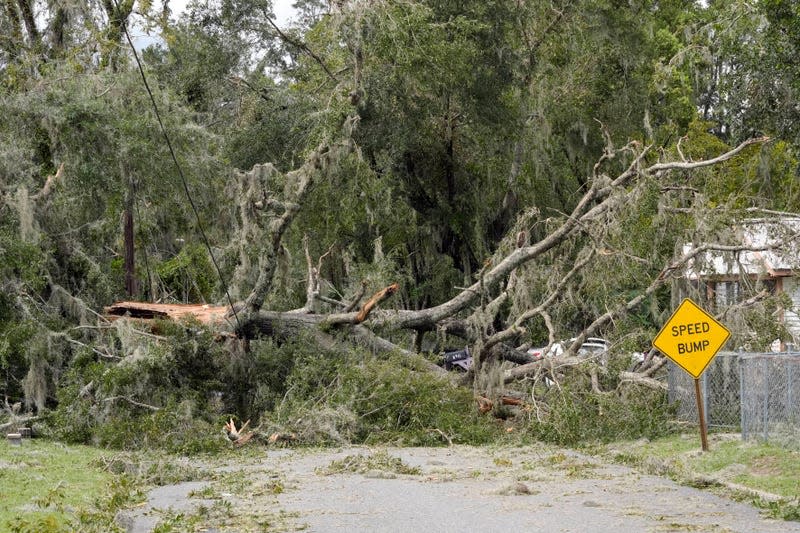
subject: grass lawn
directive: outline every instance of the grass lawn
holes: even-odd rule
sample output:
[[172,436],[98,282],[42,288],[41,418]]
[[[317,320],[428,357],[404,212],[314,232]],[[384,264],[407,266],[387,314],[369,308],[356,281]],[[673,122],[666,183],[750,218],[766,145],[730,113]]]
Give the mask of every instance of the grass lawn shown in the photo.
[[800,520],[800,452],[756,440],[742,441],[738,434],[709,434],[709,452],[702,452],[698,433],[669,436],[651,441],[618,442],[603,446],[597,452],[620,462],[638,466],[651,473],[669,476],[682,483],[706,486],[718,486],[742,498],[752,499],[753,503],[768,510],[771,515],[785,519]]
[[0,444],[0,531],[25,532],[50,532],[75,531],[76,524],[81,524],[81,531],[114,531],[113,520],[114,503],[119,501],[120,480],[102,468],[102,459],[111,453],[85,446],[68,446],[38,439],[25,439],[22,446],[12,446],[4,439]]

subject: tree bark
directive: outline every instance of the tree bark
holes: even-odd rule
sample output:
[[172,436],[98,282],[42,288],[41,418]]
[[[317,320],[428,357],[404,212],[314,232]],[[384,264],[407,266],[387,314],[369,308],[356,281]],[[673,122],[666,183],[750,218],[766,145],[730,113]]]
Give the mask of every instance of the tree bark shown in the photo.
[[31,4],[29,0],[17,0],[19,7],[27,32],[30,44],[34,46],[38,44],[40,40],[40,35],[36,23]]
[[125,288],[128,299],[136,299],[138,295],[138,291],[135,267],[134,217],[133,216],[133,202],[134,202],[132,186],[126,204],[123,216],[124,254]]

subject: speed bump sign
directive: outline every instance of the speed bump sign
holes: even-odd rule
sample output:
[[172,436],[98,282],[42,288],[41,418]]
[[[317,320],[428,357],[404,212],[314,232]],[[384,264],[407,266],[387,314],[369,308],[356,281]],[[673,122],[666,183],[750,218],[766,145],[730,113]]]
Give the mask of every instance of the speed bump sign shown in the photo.
[[655,347],[696,379],[700,377],[710,362],[730,336],[730,331],[690,299],[686,297],[652,342]]

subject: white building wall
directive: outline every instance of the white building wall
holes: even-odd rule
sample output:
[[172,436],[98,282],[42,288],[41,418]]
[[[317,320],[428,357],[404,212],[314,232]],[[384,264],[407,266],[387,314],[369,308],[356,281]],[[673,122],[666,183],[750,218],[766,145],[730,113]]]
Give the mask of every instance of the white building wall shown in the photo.
[[783,279],[783,291],[792,299],[792,308],[785,311],[784,320],[786,329],[793,335],[795,344],[800,344],[800,280],[796,277],[787,277]]

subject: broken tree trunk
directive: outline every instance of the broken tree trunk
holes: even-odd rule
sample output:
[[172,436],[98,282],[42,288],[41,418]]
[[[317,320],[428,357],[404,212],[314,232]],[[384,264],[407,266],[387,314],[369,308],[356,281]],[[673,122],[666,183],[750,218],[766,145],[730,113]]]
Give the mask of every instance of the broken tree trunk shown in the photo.
[[188,318],[192,318],[204,324],[209,325],[221,324],[226,322],[226,316],[230,308],[226,306],[214,306],[203,304],[163,304],[139,302],[123,301],[104,308],[104,317],[110,321],[116,320],[125,317],[141,320],[154,320],[158,319],[179,321]]

